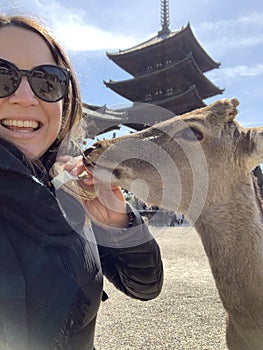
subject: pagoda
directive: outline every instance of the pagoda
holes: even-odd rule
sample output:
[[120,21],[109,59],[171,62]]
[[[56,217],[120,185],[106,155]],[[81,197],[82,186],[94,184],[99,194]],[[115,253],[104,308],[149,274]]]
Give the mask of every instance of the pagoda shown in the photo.
[[[218,94],[222,94],[224,90],[217,87],[206,77],[204,73],[220,66],[220,63],[215,62],[206,52],[199,43],[195,37],[189,23],[176,32],[169,29],[169,5],[168,0],[161,0],[161,29],[155,37],[131,48],[112,53],[107,52],[107,56],[116,64],[127,72],[132,76],[130,79],[118,81],[109,80],[104,82],[104,84],[118,94],[135,103],[147,103],[164,108],[169,111],[174,115],[182,114],[206,105],[203,100]],[[132,125],[136,129],[140,129],[144,127],[137,125]],[[152,124],[161,120],[151,120]]]

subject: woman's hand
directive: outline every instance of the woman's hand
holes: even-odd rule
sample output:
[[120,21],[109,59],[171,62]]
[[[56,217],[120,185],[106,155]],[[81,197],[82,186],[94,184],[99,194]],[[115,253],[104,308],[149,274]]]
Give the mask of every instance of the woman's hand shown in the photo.
[[65,162],[64,169],[70,172],[73,176],[78,176],[84,173],[86,175],[77,181],[81,181],[81,187],[86,188],[88,192],[96,192],[97,196],[96,198],[88,200],[81,200],[87,214],[91,221],[98,225],[105,225],[122,228],[127,227],[129,219],[126,210],[126,203],[121,187],[99,182],[96,178],[95,179],[89,171],[88,173],[82,162],[82,157],[75,158],[69,157],[60,157],[59,161]]

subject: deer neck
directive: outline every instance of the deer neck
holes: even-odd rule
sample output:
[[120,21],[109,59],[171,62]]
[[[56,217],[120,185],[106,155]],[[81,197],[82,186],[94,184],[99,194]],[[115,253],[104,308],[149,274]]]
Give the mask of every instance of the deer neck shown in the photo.
[[228,311],[230,315],[241,315],[250,313],[252,318],[257,311],[263,309],[258,307],[258,303],[261,298],[263,287],[263,276],[262,272],[263,264],[263,219],[258,197],[254,190],[253,185],[247,186],[238,186],[235,191],[231,191],[231,196],[225,201],[219,200],[205,208],[195,224],[195,227],[200,236],[211,267],[218,291],[224,306]]

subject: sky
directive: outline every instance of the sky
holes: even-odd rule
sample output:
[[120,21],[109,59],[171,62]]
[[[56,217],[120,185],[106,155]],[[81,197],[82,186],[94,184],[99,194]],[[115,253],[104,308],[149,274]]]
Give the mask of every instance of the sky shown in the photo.
[[[83,100],[88,103],[100,106],[106,105],[112,108],[117,108],[127,104],[127,100],[112,91],[103,84],[103,80],[121,80],[130,78],[130,75],[121,69],[106,56],[106,52],[114,52],[120,49],[127,49],[156,35],[161,28],[160,17],[160,0],[135,0],[131,1],[119,0],[74,0],[25,0],[21,1],[5,0],[0,0],[0,11],[9,14],[27,14],[39,17],[44,24],[48,26],[67,51],[72,61],[80,82]],[[263,125],[263,0],[242,1],[238,0],[187,0],[170,0],[170,27],[171,31],[178,30],[189,22],[194,34],[207,53],[217,62],[221,62],[221,67],[205,74],[214,84],[224,90],[224,93],[203,101],[207,104],[224,97],[237,97],[240,101],[238,121],[244,126],[254,126]]]

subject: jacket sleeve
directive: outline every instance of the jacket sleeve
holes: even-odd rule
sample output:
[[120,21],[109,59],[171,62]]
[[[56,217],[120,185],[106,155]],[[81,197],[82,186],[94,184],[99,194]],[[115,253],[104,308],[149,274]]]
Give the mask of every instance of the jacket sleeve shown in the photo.
[[121,229],[103,228],[93,225],[94,234],[97,239],[103,273],[110,282],[117,288],[129,296],[141,300],[149,300],[158,296],[161,291],[163,280],[163,268],[159,246],[150,233],[146,222],[141,217],[139,213],[133,210],[133,214],[134,218],[132,224],[127,229]]

